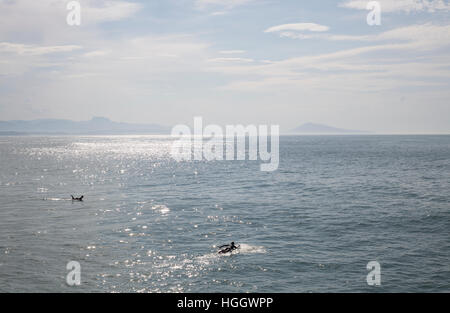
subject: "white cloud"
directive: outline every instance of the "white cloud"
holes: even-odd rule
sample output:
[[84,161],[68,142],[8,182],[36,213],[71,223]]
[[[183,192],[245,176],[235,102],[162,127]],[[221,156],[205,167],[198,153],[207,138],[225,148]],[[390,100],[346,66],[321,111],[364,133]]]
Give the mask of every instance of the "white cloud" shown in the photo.
[[86,57],[100,57],[105,56],[110,53],[110,51],[96,50],[94,51],[92,51],[84,54],[83,56]]
[[292,24],[286,24],[275,26],[269,28],[264,31],[266,33],[278,33],[280,37],[285,37],[295,39],[308,39],[318,36],[312,33],[318,33],[327,32],[330,27],[314,23],[296,23]]
[[223,50],[218,53],[225,54],[242,54],[246,52],[245,50]]
[[[171,111],[158,110],[160,102],[151,97],[168,97],[168,95],[183,92],[187,85],[196,87],[192,77],[202,77],[202,70],[205,66],[206,60],[212,57],[209,52],[209,45],[189,35],[149,35],[140,37],[124,38],[113,40],[99,36],[87,36],[82,42],[83,50],[74,50],[69,54],[48,54],[53,51],[63,51],[69,47],[58,48],[34,45],[4,44],[0,45],[0,60],[5,60],[9,62],[0,62],[0,85],[11,84],[12,80],[16,86],[27,93],[19,92],[10,87],[0,94],[0,102],[17,103],[15,107],[9,105],[10,110],[0,110],[2,115],[37,118],[23,103],[25,98],[31,98],[34,105],[48,113],[39,117],[48,117],[50,111],[54,116],[65,117],[75,114],[81,119],[86,119],[95,114],[101,115],[113,111],[117,118],[130,113],[129,105],[142,109],[150,120],[154,120],[156,115],[148,113],[157,111],[163,116]],[[146,118],[140,113],[140,118]]]
[[29,55],[33,56],[38,55],[42,55],[54,53],[70,52],[76,50],[81,49],[81,46],[73,45],[51,46],[44,46],[30,45],[20,44],[5,42],[0,42],[0,52],[4,52],[15,53],[19,55]]
[[371,42],[373,43],[387,41],[401,45],[406,48],[411,49],[431,50],[436,48],[450,45],[450,25],[436,25],[429,23],[424,24],[407,26],[390,30],[377,35],[352,36],[346,35],[333,35],[322,37],[326,39],[344,41],[352,41]]
[[209,15],[214,16],[220,16],[228,14],[228,12],[226,11],[217,11],[213,12]]
[[292,24],[285,24],[271,27],[265,30],[266,33],[271,32],[292,31],[301,31],[320,32],[324,32],[329,30],[328,26],[321,25],[314,23],[296,23]]
[[92,1],[92,0],[82,4],[82,11],[85,16],[84,17],[87,22],[97,23],[107,21],[115,21],[125,19],[130,17],[137,13],[141,9],[141,5],[136,3],[121,1],[101,0],[103,1]]
[[66,24],[66,17],[69,12],[66,7],[68,1],[62,0],[41,0],[37,1],[21,0],[14,1],[0,1],[0,58],[8,58],[8,64],[0,67],[0,72],[4,75],[21,75],[30,72],[34,68],[42,67],[41,75],[45,75],[45,68],[58,69],[67,67],[65,61],[69,64],[79,56],[90,57],[99,56],[105,53],[103,43],[100,29],[95,25],[102,22],[124,19],[133,16],[141,6],[127,1],[95,0],[87,0],[81,1],[81,26],[72,27]]
[[278,35],[283,38],[283,37],[295,39],[309,39],[313,38],[318,37],[318,35],[306,34],[291,32],[282,32]]
[[[397,28],[374,35],[345,35],[316,32],[312,32],[306,33],[290,31],[283,31],[287,30],[295,28],[284,25],[270,28],[264,32],[274,32],[278,31],[280,37],[285,37],[295,39],[307,39],[316,38],[325,40],[340,41],[349,41],[377,43],[380,42],[389,42],[392,44],[401,44],[405,47],[428,50],[433,49],[437,46],[440,46],[450,44],[450,25],[437,25],[430,23],[413,25]],[[314,29],[320,29],[325,31],[325,28],[317,28]],[[298,27],[296,29],[306,28],[308,27]]]
[[110,0],[85,0],[81,1],[81,26],[73,27],[67,25],[66,19],[69,12],[66,7],[68,1],[64,0],[41,0],[37,1],[23,0],[16,0],[14,1],[0,1],[0,39],[11,41],[15,41],[14,34],[27,34],[27,38],[38,38],[42,37],[55,39],[51,36],[69,37],[73,37],[82,32],[84,36],[88,28],[102,22],[123,20],[130,17],[137,13],[142,6],[136,3],[120,0],[116,1]]
[[254,62],[254,60],[249,58],[214,58],[212,59],[208,59],[207,62],[246,62],[246,63],[250,62]]
[[[450,11],[450,5],[447,1],[439,0],[379,0],[381,7],[382,12],[408,12],[419,12],[423,11],[430,12],[434,12],[440,10],[446,11]],[[342,7],[353,9],[366,10],[367,5],[368,1],[364,0],[350,0],[340,4],[341,8]]]
[[231,8],[247,4],[248,3],[255,1],[253,0],[196,0],[195,2],[197,7],[200,8],[205,8],[213,6],[219,6],[227,8]]
[[241,78],[233,81],[222,88],[229,90],[278,91],[287,89],[306,90],[331,90],[353,94],[360,92],[377,92],[409,87],[428,88],[448,85],[450,58],[445,51],[450,47],[450,25],[443,26],[431,24],[424,24],[398,28],[377,35],[365,36],[338,36],[325,34],[323,38],[329,40],[360,40],[370,45],[323,54],[295,57],[263,64],[236,64],[232,66],[225,66],[215,65],[209,70],[221,72]]

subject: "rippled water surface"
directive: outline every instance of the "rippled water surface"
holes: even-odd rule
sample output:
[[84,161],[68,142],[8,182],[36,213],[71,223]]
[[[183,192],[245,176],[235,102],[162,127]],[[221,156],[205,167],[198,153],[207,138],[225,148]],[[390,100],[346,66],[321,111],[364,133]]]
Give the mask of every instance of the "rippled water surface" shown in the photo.
[[[175,162],[170,156],[171,138],[156,136],[113,136],[109,137],[0,137],[0,292],[322,292],[399,291],[450,292],[450,136],[329,136],[282,137],[280,145],[280,168],[272,173],[258,171],[260,162],[250,161]],[[66,283],[66,264],[71,260],[81,263],[81,286],[69,287]],[[366,282],[368,261],[378,261],[381,265],[381,287],[369,287]],[[241,249],[232,255],[218,256],[216,246],[231,241],[241,243]],[[70,194],[86,196],[84,202],[71,202]]]

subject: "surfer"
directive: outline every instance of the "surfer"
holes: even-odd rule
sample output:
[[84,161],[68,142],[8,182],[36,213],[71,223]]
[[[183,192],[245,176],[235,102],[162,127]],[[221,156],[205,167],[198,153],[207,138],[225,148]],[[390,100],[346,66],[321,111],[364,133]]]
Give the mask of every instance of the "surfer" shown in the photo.
[[79,197],[75,197],[72,195],[71,194],[72,200],[73,201],[83,201],[84,196]]
[[234,242],[231,242],[231,244],[228,244],[220,246],[217,248],[222,249],[217,253],[222,254],[223,254],[231,252],[239,248],[239,246],[236,246]]

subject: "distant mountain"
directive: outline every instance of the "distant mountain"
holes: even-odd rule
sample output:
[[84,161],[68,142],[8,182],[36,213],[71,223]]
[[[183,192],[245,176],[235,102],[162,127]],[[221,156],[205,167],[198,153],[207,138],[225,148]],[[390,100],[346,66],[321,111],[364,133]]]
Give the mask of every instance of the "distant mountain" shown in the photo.
[[307,123],[298,127],[293,130],[294,133],[317,134],[360,134],[367,133],[367,132],[355,130],[342,129],[329,126],[320,124],[308,123]]
[[19,120],[11,121],[0,121],[0,134],[12,134],[16,133],[39,134],[124,134],[170,134],[171,128],[155,124],[136,124],[115,122],[103,117],[95,117],[88,121],[76,121],[57,119],[42,119],[26,121]]
[[11,131],[0,131],[0,136],[18,136],[27,135],[27,133],[23,133]]

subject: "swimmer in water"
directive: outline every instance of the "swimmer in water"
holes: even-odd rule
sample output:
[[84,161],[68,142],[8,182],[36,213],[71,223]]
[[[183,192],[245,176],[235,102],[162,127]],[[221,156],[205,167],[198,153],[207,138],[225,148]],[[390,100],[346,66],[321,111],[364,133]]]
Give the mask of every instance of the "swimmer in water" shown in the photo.
[[73,201],[83,201],[84,196],[79,197],[77,198],[72,195],[71,194],[72,200]]
[[224,245],[217,247],[220,249],[222,249],[217,253],[222,254],[223,254],[231,252],[239,248],[239,246],[236,246],[234,242],[231,242],[231,244]]

